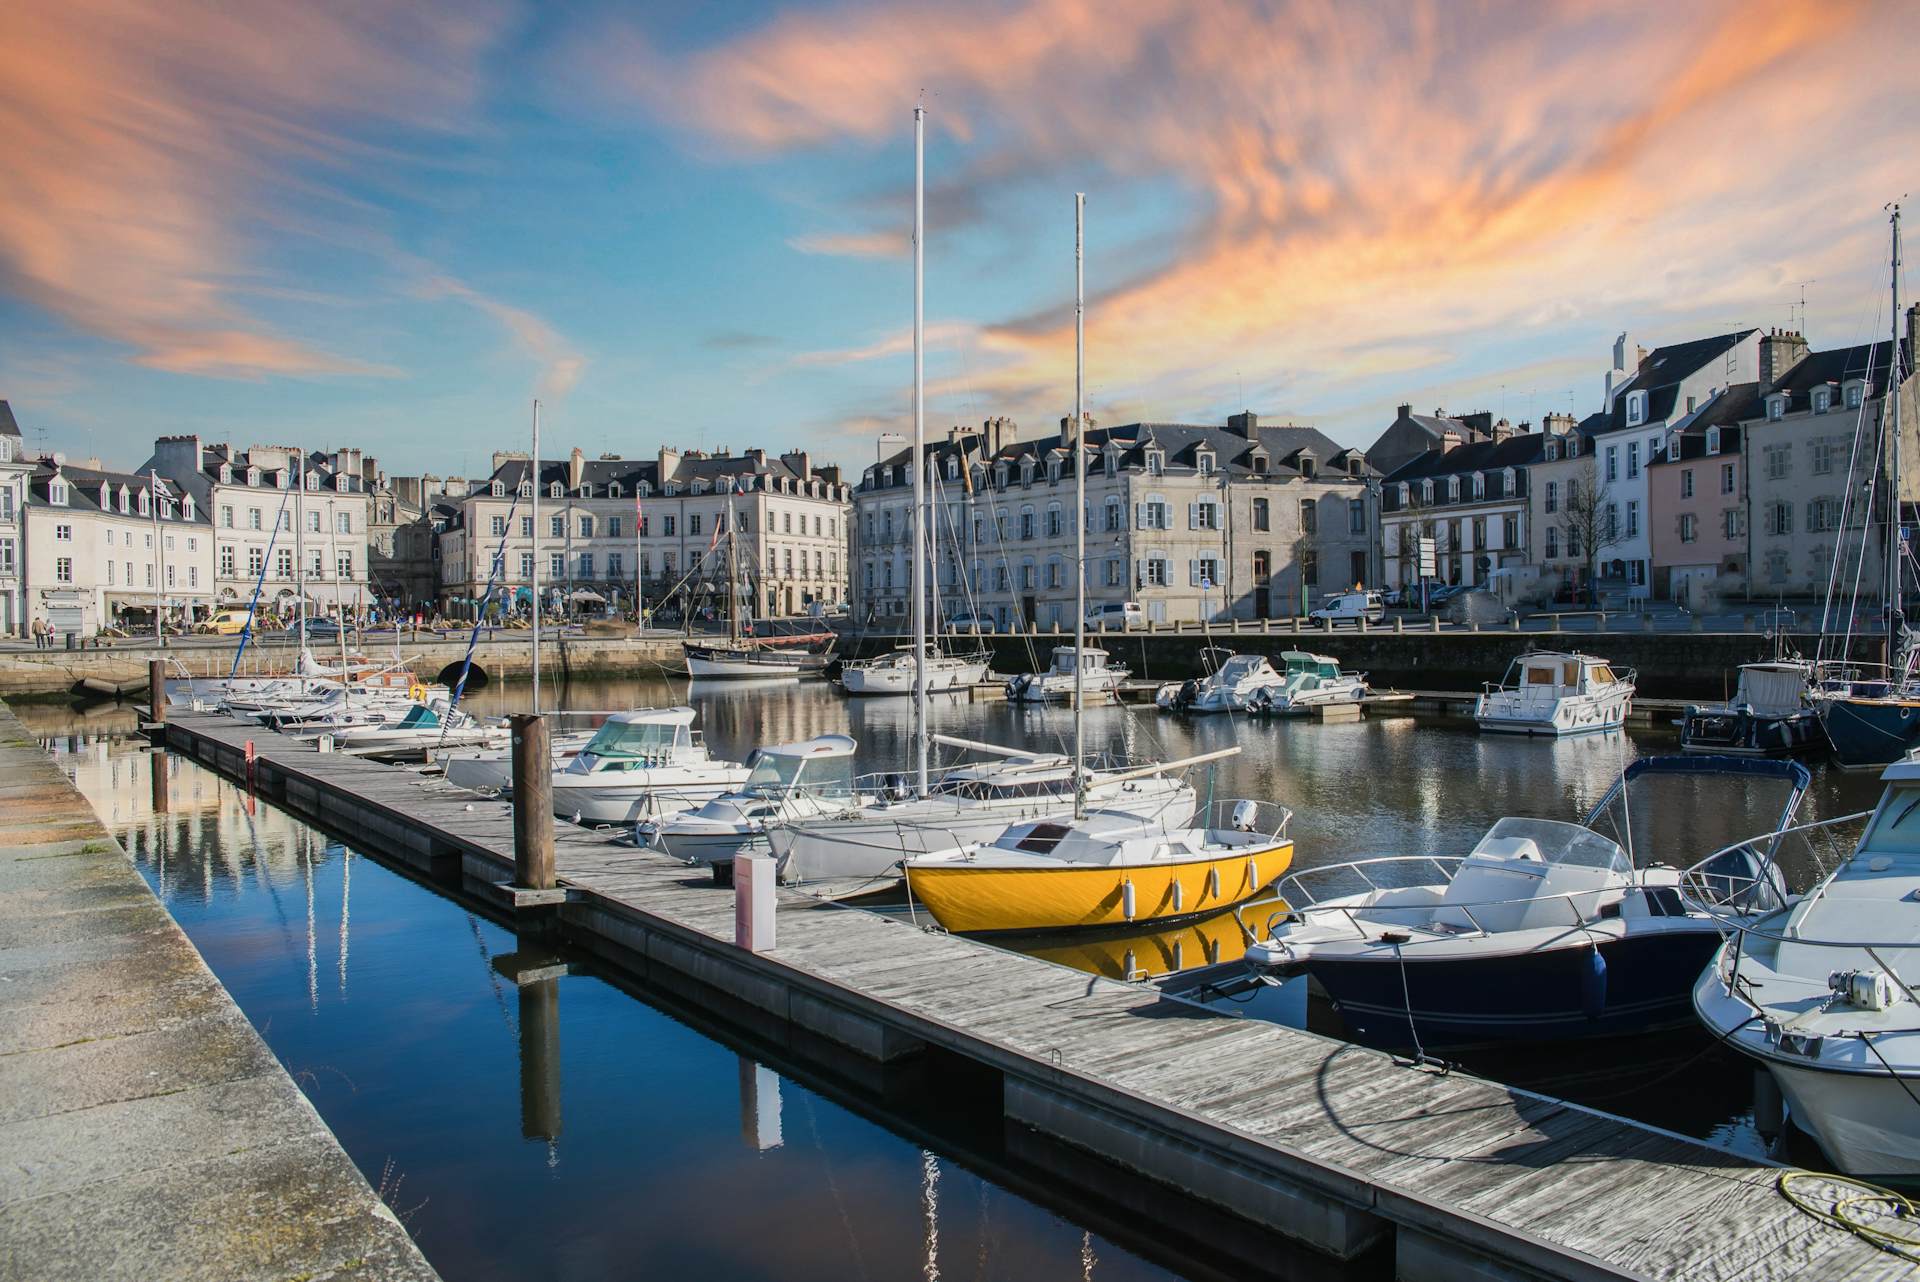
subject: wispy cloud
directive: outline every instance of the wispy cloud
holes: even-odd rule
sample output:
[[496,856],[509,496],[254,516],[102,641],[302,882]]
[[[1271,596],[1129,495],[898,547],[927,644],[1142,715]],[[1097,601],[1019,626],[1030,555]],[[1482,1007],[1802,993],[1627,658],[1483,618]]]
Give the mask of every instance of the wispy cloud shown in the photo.
[[441,275],[427,279],[420,290],[423,297],[447,297],[470,306],[497,322],[522,351],[539,365],[535,393],[545,401],[557,402],[570,393],[589,361],[546,320],[527,310],[482,293],[452,277]]
[[790,247],[804,254],[856,257],[903,257],[911,251],[911,234],[900,232],[875,231],[859,233],[820,233],[797,236],[788,240]]
[[[1162,0],[1051,0],[960,8],[926,1],[797,9],[713,46],[662,58],[629,32],[609,76],[663,119],[744,156],[809,148],[902,146],[912,104],[925,93],[934,123],[979,188],[1057,189],[1064,224],[1073,175],[1094,169],[1112,186],[1175,183],[1196,212],[1148,267],[1090,261],[1089,374],[1115,401],[1174,409],[1218,401],[1223,370],[1246,369],[1302,398],[1351,403],[1364,387],[1384,405],[1443,361],[1481,371],[1528,332],[1577,336],[1600,362],[1603,333],[1633,317],[1689,324],[1706,309],[1772,304],[1787,261],[1824,254],[1875,216],[1920,136],[1920,91],[1906,69],[1920,49],[1920,31],[1896,0],[1709,0],[1683,5],[1637,0],[1603,9],[1572,3],[1291,0],[1203,7]],[[982,320],[973,377],[984,394],[1054,403],[1071,378],[1070,329],[1054,310]],[[874,360],[896,352],[890,343],[802,358],[808,364]],[[997,229],[1002,237],[1037,235],[1029,220]],[[871,193],[848,193],[850,215],[871,204]]]
[[0,208],[0,284],[85,332],[124,344],[141,365],[223,379],[391,372],[376,364],[316,347],[251,315],[236,300],[243,291],[259,292],[248,234],[297,191],[311,203],[310,177],[357,151],[352,131],[369,126],[435,129],[453,125],[476,96],[479,57],[500,22],[496,5],[375,7],[258,0],[240,6],[193,0],[157,6],[134,0],[12,0],[0,13],[0,131],[8,180]]

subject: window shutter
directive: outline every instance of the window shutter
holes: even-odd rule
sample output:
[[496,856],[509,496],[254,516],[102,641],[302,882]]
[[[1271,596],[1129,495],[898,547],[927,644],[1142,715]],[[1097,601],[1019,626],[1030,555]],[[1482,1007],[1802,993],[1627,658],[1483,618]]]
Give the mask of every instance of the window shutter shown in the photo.
[[1146,557],[1135,558],[1135,582],[1137,587],[1146,586]]
[[1136,503],[1136,528],[1141,529],[1147,528],[1146,519],[1146,505],[1143,503]]
[[1189,559],[1189,578],[1190,586],[1198,586],[1200,577],[1200,573],[1199,568],[1200,564],[1197,559]]

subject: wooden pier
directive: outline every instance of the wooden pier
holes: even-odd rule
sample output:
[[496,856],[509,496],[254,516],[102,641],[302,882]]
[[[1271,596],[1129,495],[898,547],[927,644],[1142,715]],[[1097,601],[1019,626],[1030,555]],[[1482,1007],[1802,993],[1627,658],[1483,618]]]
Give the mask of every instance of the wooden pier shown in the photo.
[[[786,890],[777,897],[777,948],[754,954],[734,946],[735,898],[686,866],[624,840],[555,821],[555,850],[564,903],[537,909],[562,936],[646,977],[692,980],[770,1018],[761,1031],[795,1044],[822,1038],[884,1063],[936,1046],[999,1071],[1008,1118],[1261,1227],[1343,1260],[1389,1244],[1400,1278],[1911,1279],[1914,1267],[1793,1207],[1774,1188],[1779,1168],[1659,1130],[1523,1090],[1408,1066],[1392,1057],[1306,1032],[1172,1000],[1150,986],[1116,982]],[[309,748],[227,719],[174,712],[162,731],[166,742],[359,843],[442,876],[464,874],[511,903],[514,859],[512,810],[419,775]]]

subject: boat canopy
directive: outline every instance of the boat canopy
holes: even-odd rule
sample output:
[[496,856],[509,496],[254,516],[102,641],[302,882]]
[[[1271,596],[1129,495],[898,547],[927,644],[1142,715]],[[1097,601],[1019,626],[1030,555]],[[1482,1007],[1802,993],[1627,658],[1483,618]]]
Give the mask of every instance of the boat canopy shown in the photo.
[[651,709],[617,714],[604,723],[581,754],[605,758],[653,757],[692,746],[690,725],[696,714],[692,708],[678,707],[667,709]]
[[401,723],[401,727],[407,729],[435,727],[441,725],[441,717],[435,709],[423,704],[416,704],[408,710]]
[[1260,674],[1274,672],[1272,666],[1264,656],[1254,655],[1233,655],[1220,666],[1217,672],[1218,679],[1223,683],[1230,684],[1239,682]]
[[1306,674],[1327,678],[1336,677],[1339,673],[1338,661],[1332,657],[1296,651],[1288,651],[1280,655],[1287,675]]
[[1515,659],[1509,676],[1520,689],[1549,689],[1559,693],[1588,692],[1615,684],[1618,680],[1607,661],[1582,654],[1543,651],[1525,653]]
[[[1055,672],[1070,673],[1076,669],[1075,648],[1071,646],[1059,646],[1052,651],[1052,667]],[[1084,658],[1086,669],[1091,670],[1103,669],[1107,664],[1108,656],[1106,651],[1093,647],[1086,647],[1078,652]]]
[[1742,666],[1733,704],[1750,708],[1757,716],[1774,717],[1791,715],[1808,709],[1805,697],[1809,682],[1809,672],[1805,665],[1785,663],[1761,663]]
[[849,735],[828,734],[800,742],[757,749],[749,762],[749,776],[741,790],[752,793],[772,794],[785,792],[802,780],[809,790],[830,790],[848,793],[852,791],[852,757],[857,743]]

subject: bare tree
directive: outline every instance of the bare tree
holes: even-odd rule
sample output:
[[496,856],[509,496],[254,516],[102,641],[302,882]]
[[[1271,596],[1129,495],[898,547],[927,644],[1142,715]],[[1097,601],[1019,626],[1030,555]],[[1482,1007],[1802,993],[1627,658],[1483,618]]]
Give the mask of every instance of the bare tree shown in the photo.
[[1585,566],[1588,592],[1597,592],[1599,565],[1604,551],[1623,542],[1616,507],[1611,503],[1608,487],[1599,483],[1597,467],[1590,463],[1564,482],[1564,492],[1559,496],[1557,521],[1567,556],[1580,558]]

